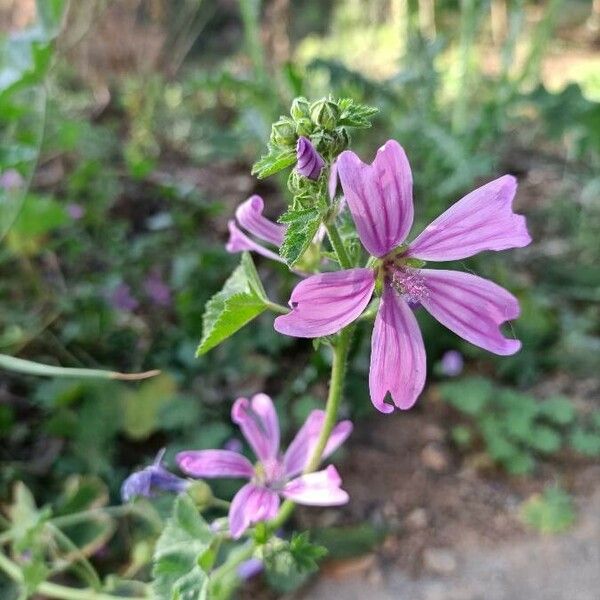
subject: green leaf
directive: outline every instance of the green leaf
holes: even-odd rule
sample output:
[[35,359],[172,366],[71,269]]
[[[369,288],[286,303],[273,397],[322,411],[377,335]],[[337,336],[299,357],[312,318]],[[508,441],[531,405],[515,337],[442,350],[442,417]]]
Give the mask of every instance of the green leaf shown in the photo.
[[588,431],[581,428],[577,428],[570,434],[570,444],[576,451],[585,456],[592,457],[600,456],[600,434],[595,431]]
[[311,543],[308,532],[304,532],[299,534],[294,534],[290,542],[290,551],[299,569],[308,572],[312,572],[318,569],[317,561],[325,556],[329,553],[325,547]]
[[562,442],[561,435],[549,427],[544,425],[538,425],[533,428],[529,440],[529,445],[539,452],[546,454],[554,453],[560,449]]
[[212,297],[207,303],[203,318],[203,335],[196,352],[197,356],[204,354],[232,335],[265,310],[267,305],[266,295],[249,253],[244,253],[240,264],[226,282],[222,290]]
[[575,519],[575,514],[572,499],[568,493],[556,486],[547,487],[541,495],[537,494],[528,499],[522,506],[521,511],[521,517],[525,523],[542,533],[550,534],[563,532],[571,527]]
[[549,421],[558,425],[567,425],[573,422],[576,414],[574,405],[569,399],[561,396],[557,396],[540,403],[539,408],[539,413]]
[[321,212],[316,208],[296,209],[291,208],[279,218],[279,222],[288,225],[280,250],[280,254],[289,266],[293,266],[298,262],[313,240],[317,232],[322,220]]
[[360,128],[367,128],[371,127],[371,121],[373,116],[378,112],[378,108],[356,103],[351,99],[344,98],[337,103],[341,111],[340,117],[338,120],[338,125]]
[[372,551],[374,547],[382,541],[386,535],[386,531],[382,528],[367,523],[353,526],[329,527],[314,530],[312,534],[314,542],[325,547],[331,557],[341,559],[354,557],[363,555]]
[[162,423],[160,418],[161,412],[173,399],[176,389],[176,382],[170,375],[163,373],[157,377],[141,384],[137,390],[128,390],[122,395],[123,411],[123,426],[126,433],[131,439],[138,440],[146,439],[157,430],[161,428]]
[[480,414],[490,401],[494,390],[490,381],[481,377],[472,377],[446,383],[439,387],[443,399],[462,412],[472,416]]
[[65,4],[65,0],[37,0],[36,5],[38,17],[48,39],[55,37],[59,32],[64,12]]
[[199,562],[211,545],[214,535],[187,494],[182,494],[175,501],[172,514],[156,544],[152,574],[154,579],[152,586],[156,597],[162,600],[206,600],[208,591],[208,576],[200,567]]
[[281,151],[270,148],[268,154],[261,157],[252,167],[252,174],[257,176],[258,179],[263,179],[272,175],[290,166],[296,162],[296,153],[295,149],[290,149]]

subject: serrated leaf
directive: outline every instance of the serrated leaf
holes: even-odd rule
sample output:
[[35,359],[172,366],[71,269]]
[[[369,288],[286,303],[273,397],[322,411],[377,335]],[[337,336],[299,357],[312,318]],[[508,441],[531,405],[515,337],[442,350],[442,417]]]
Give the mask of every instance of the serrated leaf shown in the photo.
[[337,124],[343,126],[347,126],[361,128],[366,128],[371,127],[371,118],[378,112],[377,108],[366,105],[353,103],[355,102],[350,99],[341,99],[338,104],[341,110],[341,114]]
[[284,240],[280,248],[280,254],[289,266],[295,265],[300,259],[314,238],[319,228],[322,218],[319,210],[315,208],[297,209],[291,208],[279,218],[279,222],[288,226],[284,236]]
[[208,576],[199,565],[199,561],[212,543],[214,535],[188,495],[182,494],[175,500],[172,515],[157,542],[154,555],[153,578],[153,591],[159,600],[205,600],[208,592]]
[[226,282],[222,290],[213,296],[207,303],[203,317],[203,336],[196,352],[197,356],[204,354],[232,335],[266,309],[266,295],[249,253],[244,253],[240,264]]
[[251,173],[257,176],[258,179],[263,179],[272,175],[290,166],[296,162],[296,153],[295,149],[286,150],[282,151],[270,149],[269,153],[263,156],[253,165]]
[[490,381],[481,377],[471,377],[462,379],[458,381],[445,383],[439,387],[440,391],[443,398],[460,411],[472,416],[480,415],[491,399],[494,390]]

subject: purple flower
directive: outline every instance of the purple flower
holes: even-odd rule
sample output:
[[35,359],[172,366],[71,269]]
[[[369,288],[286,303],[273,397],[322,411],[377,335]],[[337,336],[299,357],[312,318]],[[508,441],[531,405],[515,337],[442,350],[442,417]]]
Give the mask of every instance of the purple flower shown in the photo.
[[301,136],[298,140],[296,148],[297,160],[297,171],[303,176],[313,180],[317,180],[325,164],[325,162],[308,138]]
[[8,169],[0,175],[0,187],[6,190],[13,190],[22,186],[24,182],[23,178],[19,172],[14,169]]
[[282,244],[286,226],[275,223],[263,216],[264,202],[260,196],[253,195],[236,209],[236,220],[230,220],[228,224],[230,236],[225,249],[231,253],[246,251],[253,251],[266,257],[280,262],[284,262],[280,256],[260,243],[256,242],[240,229],[241,227],[262,241],[279,248]]
[[449,377],[453,377],[457,376],[463,371],[464,361],[462,354],[455,350],[450,350],[445,352],[441,359],[440,364],[441,370],[443,374]]
[[121,489],[121,495],[123,502],[127,502],[138,496],[153,497],[155,489],[179,493],[185,490],[189,486],[190,482],[171,473],[162,466],[162,459],[166,450],[162,449],[158,454],[153,464],[139,471],[132,473],[123,483]]
[[[250,400],[241,397],[233,404],[232,419],[239,427],[258,459],[255,466],[241,454],[227,450],[184,451],[178,454],[176,460],[182,471],[194,477],[203,478],[242,478],[251,480],[240,489],[233,499],[229,513],[229,526],[232,537],[237,540],[252,523],[272,519],[277,513],[281,497],[306,505],[329,506],[344,504],[348,501],[348,494],[340,488],[341,480],[335,467],[331,465],[324,470],[301,475],[311,456],[324,423],[325,413],[320,410],[312,411],[285,453],[281,455],[279,424],[272,400],[266,394],[257,394]],[[323,454],[323,458],[328,457],[342,444],[352,431],[351,421],[342,421],[334,427]]]
[[69,203],[67,206],[67,212],[70,217],[74,220],[80,220],[85,214],[85,210],[83,206],[79,204],[75,203]]
[[263,563],[261,559],[255,558],[250,558],[240,564],[237,568],[237,573],[241,580],[248,580],[252,578],[258,574],[263,571]]
[[132,296],[130,288],[128,285],[122,282],[115,287],[113,291],[109,294],[108,299],[111,306],[117,310],[127,312],[132,312],[139,306],[139,302]]
[[144,282],[144,288],[151,301],[158,306],[167,307],[171,305],[171,291],[168,285],[163,280],[158,269],[154,269],[147,277]]
[[380,149],[372,165],[365,164],[351,151],[344,151],[337,160],[338,175],[361,241],[375,260],[369,261],[370,268],[357,268],[311,276],[299,283],[293,291],[290,300],[291,312],[275,319],[275,330],[287,335],[312,338],[334,334],[357,318],[368,304],[376,287],[381,290],[381,300],[373,331],[369,382],[371,399],[376,408],[385,413],[393,412],[394,406],[385,401],[389,391],[396,408],[407,409],[412,406],[425,386],[426,362],[424,344],[411,305],[420,304],[441,323],[469,342],[500,355],[509,355],[519,351],[521,344],[518,340],[504,338],[500,330],[501,324],[520,315],[518,300],[505,289],[485,279],[466,273],[449,270],[421,268],[424,260],[442,261],[462,259],[486,250],[501,250],[529,245],[530,239],[524,217],[513,212],[512,204],[516,191],[515,177],[505,175],[469,193],[436,219],[408,246],[403,244],[411,228],[413,220],[412,175],[404,149],[391,139]]

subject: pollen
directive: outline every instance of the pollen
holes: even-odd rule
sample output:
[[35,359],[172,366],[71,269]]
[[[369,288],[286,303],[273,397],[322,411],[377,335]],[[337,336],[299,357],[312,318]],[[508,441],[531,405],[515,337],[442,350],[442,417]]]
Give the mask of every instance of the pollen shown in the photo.
[[391,279],[391,286],[400,295],[405,296],[408,301],[416,303],[420,302],[423,298],[427,297],[429,293],[425,282],[418,269],[407,267],[396,267],[393,271]]

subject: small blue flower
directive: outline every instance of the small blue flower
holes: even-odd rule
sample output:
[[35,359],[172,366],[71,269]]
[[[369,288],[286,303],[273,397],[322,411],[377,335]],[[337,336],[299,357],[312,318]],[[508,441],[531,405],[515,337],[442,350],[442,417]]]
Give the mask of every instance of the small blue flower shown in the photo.
[[138,496],[152,497],[156,489],[172,492],[179,493],[187,489],[190,483],[188,480],[179,477],[170,472],[162,466],[162,459],[166,449],[162,449],[158,454],[153,464],[139,471],[132,473],[123,483],[121,489],[121,495],[123,502],[127,502]]

